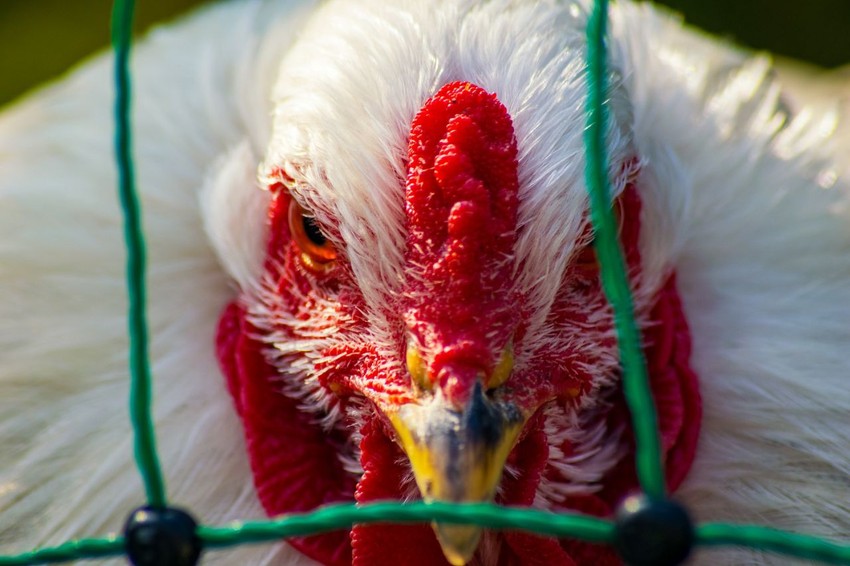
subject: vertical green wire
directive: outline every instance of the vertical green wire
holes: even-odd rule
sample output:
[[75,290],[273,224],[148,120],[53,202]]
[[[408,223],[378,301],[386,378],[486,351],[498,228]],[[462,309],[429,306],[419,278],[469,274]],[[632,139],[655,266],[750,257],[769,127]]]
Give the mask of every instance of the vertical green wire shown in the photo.
[[588,97],[586,111],[587,116],[585,133],[586,165],[585,174],[590,200],[591,219],[595,230],[595,244],[600,266],[602,284],[606,295],[613,308],[623,371],[624,394],[630,410],[636,440],[636,470],[642,488],[649,497],[661,498],[665,497],[665,485],[657,423],[653,399],[649,389],[645,362],[641,348],[641,339],[635,323],[633,304],[622,252],[619,245],[615,220],[610,205],[607,155],[605,138],[606,126],[605,98],[607,89],[605,32],[607,24],[608,0],[597,0],[588,22],[587,33],[588,42],[587,65]]
[[164,484],[156,449],[156,443],[151,414],[151,380],[148,356],[148,339],[145,309],[146,301],[145,276],[146,255],[140,217],[140,208],[135,188],[134,172],[131,145],[130,106],[130,78],[128,64],[131,43],[134,4],[133,0],[116,0],[113,5],[112,22],[112,42],[115,55],[115,82],[116,88],[115,113],[116,130],[115,135],[115,147],[118,170],[119,195],[124,216],[124,233],[127,252],[127,283],[129,306],[128,320],[129,332],[129,361],[131,378],[130,397],[130,416],[135,434],[135,458],[145,486],[148,503],[156,507],[163,507],[166,501]]

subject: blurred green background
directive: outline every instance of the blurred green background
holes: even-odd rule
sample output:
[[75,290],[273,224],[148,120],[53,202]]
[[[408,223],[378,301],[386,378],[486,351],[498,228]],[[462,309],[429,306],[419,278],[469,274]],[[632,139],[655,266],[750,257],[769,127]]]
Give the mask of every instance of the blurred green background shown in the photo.
[[[850,0],[670,0],[657,1],[683,13],[688,22],[748,46],[828,67],[850,63]],[[13,99],[34,86],[60,74],[75,62],[107,45],[111,0],[0,0],[0,104]],[[205,1],[199,0],[137,0],[136,29],[142,31],[159,21],[167,20]]]

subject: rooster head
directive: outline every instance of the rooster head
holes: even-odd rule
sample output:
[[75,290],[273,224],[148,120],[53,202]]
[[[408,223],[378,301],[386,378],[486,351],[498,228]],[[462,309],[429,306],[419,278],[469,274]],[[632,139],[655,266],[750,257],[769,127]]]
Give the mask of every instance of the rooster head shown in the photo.
[[[508,17],[484,6],[439,19],[393,7],[380,14],[320,11],[313,25],[326,31],[296,45],[282,64],[273,135],[260,177],[269,194],[266,252],[261,275],[224,311],[218,333],[218,355],[243,423],[258,496],[270,514],[309,510],[326,502],[416,498],[456,502],[492,501],[605,515],[636,483],[629,459],[633,446],[620,391],[620,372],[611,309],[602,293],[582,177],[583,57],[577,41],[582,18],[562,7],[513,6]],[[641,192],[642,161],[628,138],[628,105],[616,85],[611,101],[614,125],[609,133],[615,210],[647,345],[660,417],[669,484],[675,488],[691,464],[699,421],[699,397],[688,361],[689,336],[670,267],[657,257],[644,261],[646,215]],[[514,533],[484,535],[478,527],[436,524],[433,532],[422,526],[357,526],[351,531],[295,541],[303,552],[326,563],[393,564],[487,561],[486,555],[527,559],[543,556],[562,564],[594,552],[596,564],[615,559],[604,550]],[[494,36],[470,36],[470,27],[489,17]],[[524,52],[524,64],[499,58]]]

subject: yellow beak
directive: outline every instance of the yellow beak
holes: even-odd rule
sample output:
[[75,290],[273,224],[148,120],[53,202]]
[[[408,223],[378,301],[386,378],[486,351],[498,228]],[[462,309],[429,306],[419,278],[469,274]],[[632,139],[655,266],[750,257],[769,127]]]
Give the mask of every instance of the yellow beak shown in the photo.
[[[488,398],[480,382],[475,385],[469,403],[460,411],[443,402],[438,393],[424,403],[406,405],[390,417],[402,447],[409,458],[418,487],[425,501],[468,502],[487,502],[493,500],[508,456],[515,443],[526,420],[512,404],[495,402]],[[460,566],[468,562],[477,550],[482,528],[475,526],[434,523],[434,528],[445,555],[451,564]]]

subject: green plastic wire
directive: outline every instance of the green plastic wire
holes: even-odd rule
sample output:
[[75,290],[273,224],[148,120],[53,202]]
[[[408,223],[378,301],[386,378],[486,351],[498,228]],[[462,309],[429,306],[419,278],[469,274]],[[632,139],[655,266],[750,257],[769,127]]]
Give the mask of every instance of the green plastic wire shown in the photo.
[[[606,71],[604,36],[606,27],[607,1],[597,1],[588,24],[588,89],[586,147],[586,174],[603,284],[614,311],[624,370],[624,387],[634,423],[637,446],[637,465],[640,482],[649,496],[664,497],[664,482],[653,401],[650,393],[624,265],[610,211],[605,144],[605,113],[604,102]],[[597,543],[611,544],[616,529],[612,521],[582,515],[480,504],[421,503],[378,503],[365,505],[345,504],[326,506],[305,514],[295,514],[271,520],[233,523],[222,527],[200,526],[197,531],[206,548],[221,548],[347,528],[356,523],[405,523],[434,521],[475,525],[497,529],[523,530],[543,535],[574,538]],[[145,255],[130,147],[128,59],[131,39],[133,0],[116,0],[113,13],[113,43],[116,55],[116,156],[128,254],[127,282],[130,305],[131,418],[136,438],[136,459],[151,506],[165,505],[165,491],[157,455],[151,412],[151,382],[147,354],[144,275]],[[850,564],[850,547],[823,539],[757,526],[707,523],[696,527],[697,544],[703,546],[735,545],[835,564]],[[125,553],[123,538],[114,536],[97,539],[81,539],[16,555],[0,556],[0,566],[22,566],[115,556]]]
[[[575,538],[594,543],[610,544],[614,536],[614,526],[610,521],[574,514],[557,514],[531,509],[503,507],[490,504],[420,503],[401,505],[394,503],[375,503],[360,507],[350,504],[328,506],[306,514],[291,515],[273,520],[238,523],[218,527],[200,526],[197,531],[206,549],[218,549],[242,544],[266,542],[291,537],[348,528],[355,523],[410,523],[435,521],[464,524],[474,524],[497,529],[521,530],[544,535]],[[697,544],[706,547],[737,545],[830,564],[850,564],[850,546],[837,544],[823,539],[757,526],[707,523],[697,527]],[[0,566],[23,566],[116,556],[124,553],[124,540],[118,536],[100,539],[84,539],[49,548],[44,548],[17,555],[0,557]]]
[[504,507],[493,504],[456,504],[437,502],[428,503],[420,502],[404,504],[386,502],[358,506],[350,504],[329,505],[307,514],[286,516],[276,520],[236,523],[223,527],[199,527],[198,532],[206,547],[225,547],[248,542],[261,542],[296,536],[300,536],[351,527],[354,523],[417,523],[433,521],[460,524],[472,524],[495,529],[521,530],[539,534],[561,537],[568,536],[590,542],[611,543],[614,535],[614,524],[610,521],[575,513],[571,514],[563,513],[558,514],[525,508]]
[[131,378],[129,411],[135,434],[134,453],[144,484],[148,502],[151,506],[162,507],[166,505],[165,487],[156,448],[155,434],[151,414],[151,376],[149,367],[145,277],[146,257],[144,236],[142,231],[132,155],[130,117],[130,77],[128,61],[131,47],[134,0],[119,0],[114,3],[112,17],[112,42],[115,55],[115,82],[116,88],[115,111],[115,146],[120,200],[124,215],[124,233],[127,251],[127,286],[129,305],[128,321],[129,331],[129,361]]
[[665,483],[655,408],[649,386],[639,332],[635,323],[633,303],[624,262],[617,235],[617,225],[611,207],[605,134],[607,121],[605,103],[607,76],[605,33],[607,26],[607,0],[598,0],[589,19],[587,29],[588,46],[587,59],[588,96],[586,106],[585,154],[586,158],[585,176],[590,200],[591,218],[595,234],[595,246],[600,266],[600,276],[605,294],[613,309],[623,372],[623,390],[632,418],[636,447],[636,471],[641,487],[649,497],[660,499],[665,496]]
[[844,545],[816,537],[783,531],[762,526],[712,523],[703,523],[696,528],[697,544],[705,546],[741,546],[811,560],[834,564],[850,564],[850,545]]
[[[201,526],[197,532],[207,549],[218,549],[243,544],[264,542],[346,528],[356,523],[412,523],[438,521],[447,523],[474,524],[490,528],[518,530],[558,537],[569,537],[595,543],[610,544],[614,536],[614,525],[610,521],[576,514],[557,514],[533,509],[504,507],[488,504],[417,503],[405,504],[378,503],[361,506],[346,504],[327,506],[306,514],[297,514],[266,521],[239,522],[219,527]],[[706,523],[697,527],[697,544],[706,547],[737,545],[832,564],[850,564],[850,546],[837,544],[823,539],[757,526]],[[13,556],[0,556],[0,566],[24,566],[121,555],[124,551],[124,540],[118,536],[100,539],[84,539],[49,548],[44,548]]]
[[84,560],[116,556],[124,553],[124,540],[120,537],[108,537],[97,539],[85,539],[73,540],[57,546],[37,549],[17,555],[0,556],[0,566],[27,566],[39,564],[59,563],[74,560]]

